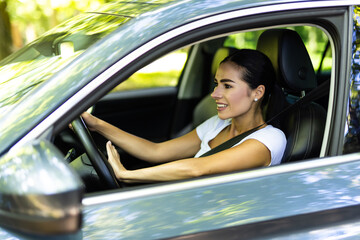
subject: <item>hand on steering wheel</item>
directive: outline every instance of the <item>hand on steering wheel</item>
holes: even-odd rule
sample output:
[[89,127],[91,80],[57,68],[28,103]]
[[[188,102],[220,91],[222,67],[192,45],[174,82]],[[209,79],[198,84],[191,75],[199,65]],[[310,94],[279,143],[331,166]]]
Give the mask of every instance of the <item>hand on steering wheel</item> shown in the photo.
[[81,116],[74,120],[71,124],[73,129],[75,133],[78,137],[83,145],[88,156],[96,172],[101,180],[110,188],[119,188],[120,186],[117,181],[114,173],[112,169],[104,155],[99,151],[84,121]]

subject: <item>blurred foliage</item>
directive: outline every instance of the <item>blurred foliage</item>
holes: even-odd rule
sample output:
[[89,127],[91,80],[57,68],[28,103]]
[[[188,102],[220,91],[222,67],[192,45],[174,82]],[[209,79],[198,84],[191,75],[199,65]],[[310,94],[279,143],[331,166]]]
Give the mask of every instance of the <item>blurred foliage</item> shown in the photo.
[[7,11],[7,6],[6,2],[2,1],[0,1],[0,37],[1,35],[0,44],[0,59],[1,59],[5,57],[11,53],[12,44],[11,31],[10,17]]
[[43,33],[69,18],[89,9],[96,8],[101,4],[110,1],[108,0],[0,0],[0,33],[1,37],[0,42],[0,59],[3,59],[4,57],[17,50],[26,44],[34,40]]
[[351,153],[360,151],[360,96],[359,92],[360,86],[360,6],[356,6],[353,10],[354,11],[353,18],[352,48],[351,71],[351,84],[350,93],[349,110],[347,113],[347,124],[346,126],[347,132],[345,136],[345,142],[343,148],[343,153]]
[[[86,14],[80,14],[72,18],[72,20],[65,21],[23,48],[0,62],[0,117],[5,114],[4,107],[7,108],[15,104],[24,97],[29,92],[33,90],[61,69],[65,67],[68,63],[78,56],[88,47],[123,24],[129,18],[110,15],[85,13]],[[61,82],[57,81],[57,88]]]
[[144,88],[167,87],[172,87],[177,86],[179,79],[186,62],[188,55],[189,47],[185,47],[168,54],[160,58],[143,68],[136,72],[126,81],[122,83],[112,90],[113,92],[120,91],[138,89]]
[[178,70],[179,71],[173,70],[161,72],[155,72],[147,73],[137,72],[132,75],[127,81],[119,85],[114,89],[113,90],[114,92],[119,91],[130,90],[144,88],[166,87],[169,86],[176,86],[178,82],[178,79],[182,69]]

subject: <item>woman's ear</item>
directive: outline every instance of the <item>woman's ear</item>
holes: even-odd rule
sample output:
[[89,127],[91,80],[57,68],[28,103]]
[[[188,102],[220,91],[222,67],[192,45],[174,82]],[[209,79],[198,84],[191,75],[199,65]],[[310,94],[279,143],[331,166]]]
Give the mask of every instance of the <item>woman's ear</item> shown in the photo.
[[265,93],[265,86],[263,85],[259,85],[255,90],[254,92],[255,96],[255,98],[260,100],[262,97],[263,99],[263,97]]

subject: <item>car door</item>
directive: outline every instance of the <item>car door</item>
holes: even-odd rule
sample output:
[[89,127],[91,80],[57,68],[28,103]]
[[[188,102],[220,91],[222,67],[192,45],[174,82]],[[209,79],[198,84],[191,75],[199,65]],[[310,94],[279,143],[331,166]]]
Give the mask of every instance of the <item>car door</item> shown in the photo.
[[[356,190],[359,184],[349,184],[358,173],[354,169],[357,159],[355,155],[327,158],[270,168],[224,175],[150,187],[94,197],[90,196],[84,200],[86,221],[90,225],[89,218],[96,219],[100,218],[110,224],[112,223],[103,216],[121,217],[122,226],[129,231],[112,233],[130,237],[132,231],[139,238],[167,238],[185,235],[189,238],[217,239],[220,235],[235,239],[244,237],[286,236],[295,232],[304,231],[305,237],[324,236],[323,232],[310,232],[318,224],[317,219],[323,223],[316,230],[334,224],[341,224],[348,216],[340,210],[354,209],[348,206],[358,202]],[[254,30],[260,28],[306,25],[314,25],[325,30],[332,43],[331,87],[323,145],[320,157],[342,155],[342,144],[344,140],[345,112],[349,87],[349,67],[346,63],[349,58],[348,38],[350,29],[348,17],[349,8],[335,8],[313,9],[309,8],[304,10],[283,12],[275,16],[267,13],[253,17],[244,17],[222,24],[220,31],[218,25],[195,29],[192,34],[200,34],[204,38],[211,36],[217,36],[237,30]],[[101,228],[101,223],[95,221],[94,226]],[[333,186],[340,190],[335,195]],[[94,229],[88,230],[87,234],[92,234]],[[333,216],[341,216],[335,221]],[[116,214],[111,211],[117,209]],[[354,219],[353,215],[347,219]],[[300,235],[292,234],[297,236],[300,240]],[[330,210],[336,208],[335,212]]]
[[[223,13],[201,18],[168,31],[160,37],[144,43],[136,54],[130,53],[119,61],[128,58],[136,62],[146,57],[152,62],[160,55],[191,44],[195,48],[198,42],[205,42],[211,39],[230,35],[235,32],[249,32],[261,29],[311,25],[324,31],[331,41],[332,58],[331,71],[331,82],[327,112],[327,118],[321,153],[318,158],[290,164],[169,183],[142,186],[135,188],[98,192],[85,195],[83,202],[83,226],[78,238],[116,239],[127,238],[134,239],[197,238],[216,239],[220,237],[232,239],[247,238],[275,238],[286,239],[290,236],[298,239],[325,238],[329,236],[358,236],[359,232],[359,163],[359,153],[343,155],[344,132],[350,86],[351,35],[353,20],[350,16],[354,10],[351,6],[343,6],[341,1],[332,1],[337,4],[331,7],[331,1],[315,2],[270,4],[266,6],[255,5],[250,9],[232,11],[228,9]],[[103,96],[109,90],[128,78],[146,64],[138,65],[126,62],[117,69],[102,73],[106,79],[94,86],[90,84],[84,87],[85,97],[76,92],[74,100],[65,103],[40,124],[35,130],[48,136],[50,131],[44,133],[39,130],[56,126],[65,115],[69,121],[99,100],[95,105],[94,112],[114,122],[119,121],[117,116],[122,115],[137,132],[137,125],[131,122],[132,102],[145,104],[145,114],[135,113],[147,117],[153,117],[146,107],[156,110],[155,103],[147,105],[146,99],[155,101],[162,93],[156,89],[154,96],[142,90],[131,92],[113,92]],[[165,98],[159,101],[166,104],[163,109],[168,109],[198,84],[195,77],[189,87],[183,87],[184,80],[176,87],[177,101],[167,104],[164,99],[170,100],[174,96],[172,90],[165,89]],[[124,112],[112,113],[119,102],[126,106],[121,106]],[[170,118],[174,116],[174,111],[169,111]],[[67,122],[61,124],[67,127]]]

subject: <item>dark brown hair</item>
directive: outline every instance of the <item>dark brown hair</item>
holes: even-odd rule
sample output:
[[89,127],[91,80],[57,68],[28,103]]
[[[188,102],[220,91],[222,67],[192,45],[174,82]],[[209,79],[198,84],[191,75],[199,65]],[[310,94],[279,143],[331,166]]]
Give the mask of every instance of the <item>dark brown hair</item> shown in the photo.
[[268,101],[270,95],[272,91],[276,76],[273,66],[269,58],[264,54],[259,51],[255,50],[247,49],[238,50],[224,59],[220,64],[226,62],[231,62],[238,66],[240,71],[241,77],[247,83],[251,89],[256,89],[260,85],[265,85],[265,91],[261,106],[261,107],[265,106]]

